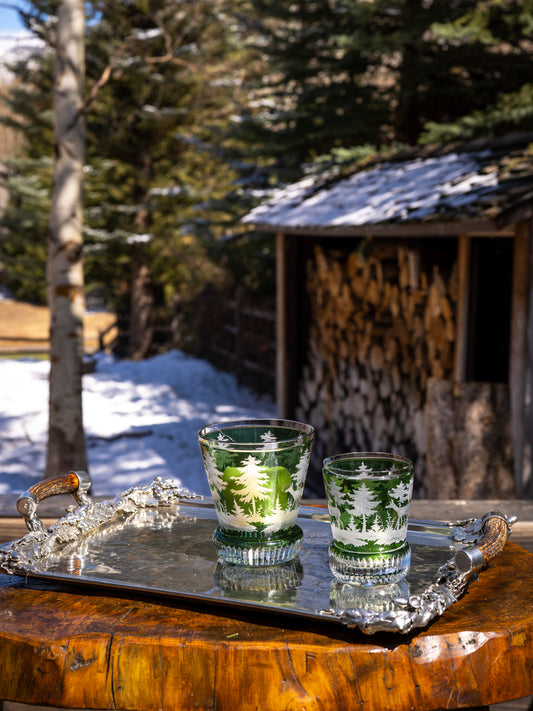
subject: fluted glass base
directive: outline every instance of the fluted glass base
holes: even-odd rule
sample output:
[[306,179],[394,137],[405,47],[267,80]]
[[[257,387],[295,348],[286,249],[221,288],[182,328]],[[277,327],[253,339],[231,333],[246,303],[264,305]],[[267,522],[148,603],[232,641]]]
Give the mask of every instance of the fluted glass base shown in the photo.
[[245,532],[229,531],[217,528],[213,535],[213,542],[219,558],[228,563],[256,567],[275,565],[288,562],[294,559],[298,554],[302,545],[303,533],[299,526],[295,526],[268,537],[259,537],[255,534],[249,534]]
[[411,557],[410,547],[407,543],[398,550],[391,553],[374,553],[370,554],[352,553],[341,550],[333,543],[329,548],[329,563],[331,571],[335,578],[341,581],[353,584],[369,586],[374,585],[388,585],[399,582],[406,576],[409,570]]

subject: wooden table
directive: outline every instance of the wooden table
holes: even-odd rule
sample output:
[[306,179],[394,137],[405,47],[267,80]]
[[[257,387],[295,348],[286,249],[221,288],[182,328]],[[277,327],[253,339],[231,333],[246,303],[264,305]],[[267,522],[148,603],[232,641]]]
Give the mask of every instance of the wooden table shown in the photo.
[[57,585],[0,575],[0,699],[68,708],[125,709],[134,711],[206,709],[220,711],[281,711],[326,710],[405,711],[480,707],[533,694],[533,555],[510,541],[501,555],[472,583],[464,597],[424,631],[406,636],[395,634],[369,636],[331,624],[288,623],[269,616],[254,619],[248,614],[221,615],[219,610],[188,609],[180,603]]

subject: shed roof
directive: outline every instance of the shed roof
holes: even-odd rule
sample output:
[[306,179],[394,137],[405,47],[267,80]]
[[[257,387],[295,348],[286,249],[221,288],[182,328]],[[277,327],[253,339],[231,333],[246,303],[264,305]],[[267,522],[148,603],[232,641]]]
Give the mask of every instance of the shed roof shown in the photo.
[[520,134],[492,140],[487,140],[430,149],[420,148],[401,153],[343,175],[329,173],[308,177],[275,193],[268,201],[252,210],[242,221],[268,231],[334,234],[401,234],[405,232],[455,234],[459,231],[492,232],[503,230],[516,222],[533,214],[533,134]]

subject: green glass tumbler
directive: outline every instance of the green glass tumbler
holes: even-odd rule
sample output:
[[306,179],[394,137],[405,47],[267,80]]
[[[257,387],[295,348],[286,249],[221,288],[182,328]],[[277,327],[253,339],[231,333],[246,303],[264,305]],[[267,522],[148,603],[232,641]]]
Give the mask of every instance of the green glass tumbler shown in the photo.
[[214,533],[213,541],[220,559],[229,563],[251,566],[274,565],[287,562],[295,558],[300,550],[303,536],[301,528],[296,523],[308,468],[314,432],[313,426],[293,421],[270,419],[260,419],[218,423],[205,426],[198,433],[199,443],[219,525]]
[[413,486],[414,472],[412,462],[404,457],[383,453],[365,453],[351,452],[328,457],[323,463],[323,474],[328,504],[333,541],[329,548],[329,563],[331,571],[338,580],[359,585],[390,585],[403,579],[409,570],[411,554],[407,538],[408,518]]

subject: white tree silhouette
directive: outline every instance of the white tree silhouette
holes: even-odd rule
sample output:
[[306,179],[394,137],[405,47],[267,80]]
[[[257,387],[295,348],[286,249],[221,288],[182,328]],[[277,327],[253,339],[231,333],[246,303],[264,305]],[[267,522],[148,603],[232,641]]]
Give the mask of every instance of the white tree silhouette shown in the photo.
[[326,480],[326,485],[329,496],[328,498],[333,501],[340,502],[342,501],[345,495],[342,486],[337,482],[336,478],[332,477],[328,477]]
[[379,505],[379,501],[376,497],[376,492],[365,484],[362,484],[359,488],[351,492],[350,499],[353,506],[357,513],[362,519],[362,532],[366,534],[367,522],[367,518],[373,515]]
[[335,540],[348,545],[352,545],[357,547],[364,546],[366,542],[365,538],[362,538],[361,532],[353,528],[346,529],[337,527],[332,524],[332,532]]
[[255,527],[250,523],[249,518],[236,501],[235,500],[232,512],[222,511],[218,511],[218,517],[221,525],[229,528],[233,528],[241,530],[254,531]]
[[224,489],[223,474],[217,467],[214,459],[209,451],[206,451],[204,455],[204,463],[207,476],[212,495],[214,500],[220,500],[220,491]]
[[279,531],[280,529],[292,527],[296,523],[297,515],[297,511],[293,510],[284,510],[284,509],[279,501],[271,511],[268,516],[265,517],[265,522],[267,525],[264,530],[265,533]]
[[328,477],[325,481],[328,497],[328,508],[331,522],[340,527],[341,525],[341,506],[345,496],[344,490],[334,477]]
[[302,454],[299,460],[296,470],[297,487],[301,487],[304,485],[308,469],[310,453],[309,450],[305,450]]
[[402,481],[400,481],[396,486],[392,488],[389,495],[399,502],[405,501],[409,501],[411,493],[412,485],[411,481],[409,484]]
[[221,432],[220,431],[216,439],[217,446],[222,449],[227,449],[232,441],[230,437],[227,435]]
[[328,504],[328,508],[330,519],[331,521],[336,523],[336,525],[340,525],[340,520],[341,512],[339,508],[335,504],[332,500]]
[[373,531],[374,535],[373,539],[377,544],[382,545],[386,545],[388,546],[392,544],[397,543],[403,539],[403,537],[399,531],[392,526],[388,526],[384,528],[380,528],[378,524]]
[[238,496],[243,502],[252,504],[253,520],[256,516],[256,499],[264,500],[270,497],[271,488],[268,477],[260,462],[250,454],[243,463],[242,467],[239,468],[240,474],[239,479],[239,483],[243,485],[243,490],[238,492]]
[[400,482],[390,490],[390,507],[396,512],[397,518],[397,528],[403,525],[408,514],[412,488],[412,480],[410,483]]

